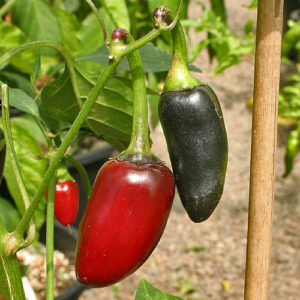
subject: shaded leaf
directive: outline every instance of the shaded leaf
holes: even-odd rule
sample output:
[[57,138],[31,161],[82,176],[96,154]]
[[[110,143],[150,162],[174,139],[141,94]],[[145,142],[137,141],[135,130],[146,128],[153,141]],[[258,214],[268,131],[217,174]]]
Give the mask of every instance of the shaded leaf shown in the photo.
[[[119,150],[124,150],[129,143],[131,135],[133,107],[132,98],[132,89],[120,80],[114,77],[110,77],[105,87],[101,92],[90,112],[87,118],[87,122],[84,126],[89,127],[96,134],[104,139]],[[41,97],[41,105],[43,110],[47,112],[50,117],[57,120],[67,122],[70,124],[75,120],[79,110],[67,71],[64,74],[44,88]],[[95,81],[95,77],[88,74],[79,67],[76,67],[77,80],[80,94],[83,102],[84,102],[93,86]]]
[[0,217],[2,220],[6,229],[10,232],[14,231],[17,226],[19,221],[20,221],[20,215],[16,208],[6,199],[0,196]]
[[34,84],[38,79],[40,75],[41,69],[41,67],[40,54],[35,61],[32,68],[31,75],[31,79]]
[[224,0],[210,0],[212,8],[216,16],[220,17],[221,21],[225,24],[227,24],[227,15]]
[[152,88],[153,90],[157,92],[157,94],[154,94],[148,95],[148,100],[150,104],[151,116],[151,122],[152,128],[155,128],[157,125],[159,121],[158,109],[158,105],[160,97],[158,93],[158,82],[156,77],[153,73],[149,73],[148,76],[148,87]]

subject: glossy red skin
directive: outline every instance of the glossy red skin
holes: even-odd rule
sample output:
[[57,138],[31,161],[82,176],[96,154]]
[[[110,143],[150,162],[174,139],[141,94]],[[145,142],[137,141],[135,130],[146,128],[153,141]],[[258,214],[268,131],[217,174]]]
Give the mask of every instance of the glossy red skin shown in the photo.
[[129,275],[142,265],[154,249],[161,237],[167,222],[174,196],[175,185],[173,176],[169,169],[162,164],[154,163],[139,164],[128,161],[112,160],[103,165],[97,176],[88,205],[80,225],[76,255],[76,273],[78,281],[88,286],[103,287],[116,283]]
[[[64,226],[69,226],[73,224],[76,218],[78,210],[79,195],[79,191],[77,183],[72,181],[65,181],[63,182],[57,182],[55,186],[55,202],[54,211],[56,219]],[[46,198],[48,195],[48,190],[46,190]]]

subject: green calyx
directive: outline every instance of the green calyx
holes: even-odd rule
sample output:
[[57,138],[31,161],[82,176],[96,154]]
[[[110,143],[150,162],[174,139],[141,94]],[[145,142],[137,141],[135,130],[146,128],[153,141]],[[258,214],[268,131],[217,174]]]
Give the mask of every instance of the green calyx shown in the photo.
[[[134,108],[133,117],[132,134],[130,143],[127,149],[118,156],[118,159],[123,160],[129,160],[138,163],[155,162],[159,162],[159,159],[151,152],[150,145],[148,121],[148,111],[146,95],[146,89],[144,72],[140,55],[138,49],[128,55],[128,61],[130,66],[133,86]],[[125,30],[126,36],[121,42],[127,42],[131,43],[135,41],[132,36]],[[110,46],[110,53],[114,53],[115,49],[116,41],[113,39]],[[117,38],[117,46],[119,47],[120,40]]]
[[60,164],[56,172],[56,176],[57,180],[56,181],[60,183],[62,182],[69,181],[75,181],[73,177],[72,177],[68,171],[65,161],[63,160]]
[[[199,85],[201,82],[193,76],[190,72],[188,68],[187,61],[187,50],[185,36],[181,24],[179,20],[177,20],[175,27],[171,30],[173,42],[173,53],[171,66],[167,75],[164,86],[163,92],[172,91],[178,91],[187,89],[191,89]],[[157,18],[154,14],[154,25],[157,27],[168,28],[168,24],[169,24],[176,20],[176,15],[172,11],[165,7],[159,7],[156,12]]]

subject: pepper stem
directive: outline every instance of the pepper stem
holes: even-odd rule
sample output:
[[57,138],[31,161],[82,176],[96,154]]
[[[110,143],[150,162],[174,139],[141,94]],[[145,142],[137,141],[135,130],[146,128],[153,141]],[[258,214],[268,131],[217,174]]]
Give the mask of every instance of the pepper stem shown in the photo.
[[[185,35],[181,24],[179,20],[177,20],[176,24],[172,31],[173,47],[173,53],[171,66],[167,75],[165,82],[163,91],[177,91],[187,89],[191,89],[199,85],[200,81],[193,76],[190,72],[188,68],[187,59],[187,49]],[[172,23],[176,20],[177,14],[176,14],[166,7],[160,5],[154,12],[154,23],[156,27],[161,28],[168,28],[168,24]]]
[[[145,77],[141,57],[139,51],[137,50],[131,53],[127,56],[131,71],[133,88],[133,97],[134,105],[133,118],[132,133],[131,140],[127,149],[118,156],[119,159],[129,159],[129,160],[141,163],[145,162],[154,161],[156,162],[160,160],[152,153],[149,140],[148,111],[146,94],[146,90]],[[126,39],[128,43],[135,42],[131,34],[123,29],[118,29],[115,31],[123,31],[125,38],[123,41]],[[114,39],[111,44],[111,47],[114,47]],[[117,41],[120,43],[120,40]],[[113,35],[114,38],[114,32]]]

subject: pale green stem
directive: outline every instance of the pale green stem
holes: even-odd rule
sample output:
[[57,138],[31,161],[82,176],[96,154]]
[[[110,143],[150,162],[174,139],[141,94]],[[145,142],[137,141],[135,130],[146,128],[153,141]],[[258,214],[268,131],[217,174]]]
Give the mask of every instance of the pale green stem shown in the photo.
[[54,216],[55,194],[55,188],[56,178],[57,177],[53,176],[50,181],[48,190],[47,205],[47,216],[46,221],[47,219],[46,230],[46,273],[47,277],[46,294],[46,300],[54,300],[54,264],[53,260],[54,248]]
[[75,166],[80,176],[84,186],[87,197],[89,199],[91,192],[91,186],[89,178],[86,170],[81,163],[74,158],[70,155],[66,155],[65,158],[74,166]]
[[[3,131],[6,142],[7,152],[7,159],[10,163],[18,186],[25,209],[27,209],[30,203],[30,200],[23,181],[20,168],[18,162],[16,154],[14,147],[12,133],[10,124],[9,105],[9,92],[7,84],[2,84],[1,87],[2,110],[3,126]],[[28,230],[27,234],[27,238],[24,244],[30,243],[34,240],[35,234],[35,226],[32,221]],[[8,234],[7,248],[10,248],[14,243],[10,243],[10,234]],[[18,250],[13,248],[10,251],[16,252]],[[20,235],[20,239],[22,238]]]
[[20,269],[18,261],[15,255],[11,256],[7,256],[0,252],[0,286],[3,293],[4,291],[5,299],[8,300],[25,300],[25,296],[23,288]]

